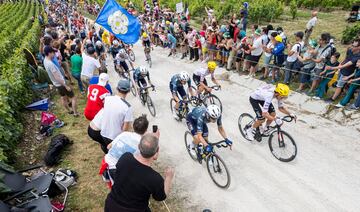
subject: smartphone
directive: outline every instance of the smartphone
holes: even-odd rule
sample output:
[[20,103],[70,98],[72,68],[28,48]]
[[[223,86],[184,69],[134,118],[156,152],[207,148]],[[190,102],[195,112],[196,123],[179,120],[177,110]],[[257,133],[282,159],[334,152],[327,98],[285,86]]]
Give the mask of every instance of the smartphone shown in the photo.
[[158,126],[157,125],[153,125],[152,127],[153,133],[156,133],[158,129]]

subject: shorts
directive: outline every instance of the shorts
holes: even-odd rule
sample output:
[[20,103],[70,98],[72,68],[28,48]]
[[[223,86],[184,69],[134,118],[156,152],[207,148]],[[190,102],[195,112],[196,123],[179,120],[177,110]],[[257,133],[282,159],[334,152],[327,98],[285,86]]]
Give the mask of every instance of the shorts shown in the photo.
[[176,47],[176,42],[171,42],[171,49],[175,49]]
[[176,88],[173,88],[171,81],[169,85],[170,89],[170,90],[172,94],[175,93],[178,97],[178,93],[182,99],[185,99],[187,95],[183,86],[179,87],[177,87],[177,90],[173,90]]
[[312,80],[320,80],[321,78],[320,73],[324,70],[316,68],[312,70]]
[[271,59],[272,59],[272,55],[268,56],[265,56],[264,61],[264,67],[269,67]]
[[106,154],[108,152],[106,143],[104,142],[103,138],[100,133],[100,129],[99,131],[92,129],[89,125],[88,127],[88,136],[93,140],[99,143],[101,146],[102,151]]
[[345,76],[341,74],[339,74],[336,85],[337,88],[343,88],[347,81],[342,80]]
[[204,56],[207,52],[209,50],[205,47],[203,47],[202,49],[202,53]]
[[[198,86],[200,85],[200,81],[201,77],[197,75],[193,74],[193,80],[197,87]],[[204,77],[203,83],[207,86],[208,85],[206,80]]]
[[143,88],[147,87],[147,83],[145,79],[143,78],[138,80],[137,79],[137,84],[138,86]]
[[250,65],[251,67],[255,67],[258,63],[260,59],[261,55],[257,56],[255,56],[251,55],[249,61],[250,59]]
[[145,47],[149,47],[150,49],[150,40],[146,40],[148,41],[144,41],[144,45]]
[[57,87],[55,88],[59,91],[57,92],[61,95],[60,96],[64,97],[62,96],[68,96],[66,97],[72,98],[74,97],[74,93],[71,89],[71,91],[69,91],[63,86],[59,86],[61,87]]
[[300,78],[300,83],[308,83],[310,81],[311,77],[310,71],[311,72],[313,68],[303,68],[302,70],[303,74],[302,72]]
[[208,48],[210,51],[215,51],[216,49],[216,45],[212,44],[210,44],[209,43]]
[[[192,135],[194,136],[199,132],[196,129],[196,122],[189,117],[192,115],[188,114],[186,121],[188,128]],[[208,137],[208,128],[206,124],[204,122],[202,129],[203,127],[202,136],[204,137]]]
[[[257,120],[262,120],[266,119],[262,116],[262,111],[263,113],[261,106],[265,105],[264,104],[264,101],[258,100],[256,100],[250,97],[249,99],[250,103],[251,104],[256,115]],[[272,102],[269,106],[268,113],[270,113],[270,114],[274,112],[275,112],[275,110],[273,105]]]
[[223,49],[222,52],[222,56],[225,57],[229,57],[230,53],[230,50]]
[[125,71],[128,72],[129,69],[127,63],[125,61],[121,61],[119,62],[120,66],[122,66]]
[[243,52],[239,53],[237,53],[236,56],[236,60],[234,61],[239,62],[242,60],[243,60]]

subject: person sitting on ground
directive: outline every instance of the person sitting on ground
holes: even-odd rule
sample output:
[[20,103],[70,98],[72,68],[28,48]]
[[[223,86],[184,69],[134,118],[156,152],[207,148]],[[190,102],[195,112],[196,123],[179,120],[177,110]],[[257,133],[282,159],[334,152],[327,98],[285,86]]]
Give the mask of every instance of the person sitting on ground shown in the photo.
[[[320,76],[323,78],[320,83],[319,86],[316,91],[316,95],[313,98],[318,100],[323,98],[326,93],[328,89],[328,84],[332,79],[337,71],[338,70],[328,70],[326,69],[320,73]],[[326,62],[326,66],[333,67],[335,67],[339,65],[338,58],[339,60],[340,54],[341,53],[336,52],[335,54],[331,56],[331,60]]]
[[125,152],[134,153],[138,150],[138,146],[142,137],[148,129],[149,123],[146,117],[146,115],[142,115],[134,120],[133,125],[134,132],[123,132],[116,137],[107,147],[109,152],[104,156],[104,161],[107,165],[107,170],[110,177],[111,182],[113,185],[113,180],[115,176],[116,166],[119,159]]
[[174,175],[174,170],[170,168],[165,169],[165,179],[162,178],[160,174],[153,170],[150,166],[159,158],[159,141],[158,137],[151,133],[148,133],[143,136],[138,147],[140,153],[134,155],[130,153],[124,153],[121,157],[116,165],[116,171],[114,179],[114,184],[109,194],[106,199],[104,211],[107,212],[130,211],[143,211],[150,212],[149,203],[150,196],[157,201],[161,201],[165,200],[170,191],[171,186]]
[[102,109],[104,105],[104,101],[106,96],[110,95],[109,91],[104,87],[108,84],[109,78],[108,74],[104,73],[101,73],[99,77],[99,82],[96,84],[90,85],[88,88],[87,100],[86,105],[84,111],[84,116],[90,121],[94,118],[97,113]]

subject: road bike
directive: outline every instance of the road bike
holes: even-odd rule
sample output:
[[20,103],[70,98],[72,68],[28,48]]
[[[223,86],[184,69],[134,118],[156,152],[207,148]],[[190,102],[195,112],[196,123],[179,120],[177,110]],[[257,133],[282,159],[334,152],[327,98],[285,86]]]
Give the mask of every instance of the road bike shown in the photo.
[[[198,95],[193,98],[192,99],[191,103],[193,106],[197,106],[204,105],[205,107],[211,104],[214,104],[218,106],[222,112],[222,104],[220,99],[215,95],[205,90],[203,93]],[[217,85],[209,87],[216,91],[217,91],[221,89],[221,87]],[[192,87],[195,91],[197,90],[193,85]]]
[[148,89],[148,88],[152,88],[152,91],[155,91],[155,87],[153,86],[147,86],[149,87],[140,88],[139,94],[139,98],[140,98],[142,104],[144,105],[146,104],[149,110],[150,114],[154,117],[156,116],[156,112],[155,105],[154,105],[152,100],[149,94]]
[[151,51],[150,47],[145,47],[144,51],[146,59],[147,62],[150,68],[152,67],[152,62],[150,53]]
[[133,62],[135,61],[135,55],[132,49],[131,45],[125,45],[125,48],[124,48],[126,52],[129,57],[130,61]]
[[186,119],[187,116],[190,111],[189,106],[189,102],[190,104],[191,100],[180,100],[179,104],[179,108],[177,112],[175,109],[176,102],[174,98],[171,98],[170,101],[170,107],[171,111],[174,115],[175,112],[178,117],[178,121],[182,121],[182,119]]
[[[221,148],[221,147],[225,148],[230,146],[223,140],[215,143],[208,142],[208,145],[211,145],[213,147],[213,151],[209,153],[200,156],[196,146],[192,144],[193,140],[192,134],[188,131],[186,131],[184,136],[186,149],[187,149],[188,153],[193,160],[198,161],[201,165],[203,158],[206,163],[207,170],[211,178],[216,185],[221,188],[228,188],[230,185],[231,181],[230,172],[222,158],[217,154],[216,155],[214,147]],[[194,148],[191,148],[191,146],[195,146]]]
[[[263,137],[268,137],[268,143],[270,151],[274,157],[280,161],[284,162],[288,162],[293,161],[297,154],[297,147],[295,142],[291,135],[281,129],[281,125],[276,125],[274,126],[269,126],[269,131],[265,134],[261,131],[259,127],[256,130],[254,138],[256,141],[261,142]],[[254,117],[247,113],[244,113],[239,116],[238,122],[238,126],[241,133],[244,138],[248,140],[246,136],[246,130],[252,126],[255,121]],[[294,120],[294,117],[290,116],[286,116],[281,118],[284,122],[290,122]]]

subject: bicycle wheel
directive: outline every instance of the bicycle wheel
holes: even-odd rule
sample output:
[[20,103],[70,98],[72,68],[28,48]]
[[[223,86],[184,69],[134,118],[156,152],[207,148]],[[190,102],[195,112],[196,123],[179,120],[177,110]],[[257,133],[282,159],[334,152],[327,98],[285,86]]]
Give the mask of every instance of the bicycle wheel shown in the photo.
[[128,53],[129,58],[133,63],[135,60],[135,56],[134,52],[130,49],[129,48]]
[[207,157],[206,162],[208,172],[211,178],[216,185],[221,188],[228,188],[230,185],[231,180],[229,171],[223,160],[216,153],[212,153]]
[[238,126],[241,133],[244,138],[250,141],[246,136],[246,130],[250,128],[254,122],[255,120],[251,115],[247,113],[244,113],[240,115],[238,119]]
[[209,106],[207,105],[213,104],[217,105],[220,109],[222,112],[222,104],[219,98],[216,96],[212,94],[210,94],[204,98],[203,102],[204,106]]
[[[175,111],[175,106],[176,104],[175,99],[171,98],[170,101],[170,108],[173,115],[176,114],[178,116],[180,115],[176,113],[178,112]],[[180,120],[180,117],[179,118]]]
[[150,69],[152,66],[152,62],[151,57],[148,61],[149,67]]
[[193,148],[191,148],[191,143],[193,143],[193,138],[190,132],[188,131],[186,131],[184,137],[185,142],[185,146],[187,150],[187,151],[190,156],[194,161],[198,161],[197,156],[197,151],[195,147]]
[[136,89],[134,85],[135,84],[132,84],[131,88],[131,92],[136,98]]
[[148,94],[147,99],[147,106],[151,115],[154,117],[156,116],[156,110],[152,100]]
[[271,133],[271,134],[268,141],[269,147],[270,150],[273,156],[280,161],[285,162],[289,162],[293,160],[296,157],[297,153],[297,147],[295,142],[293,138],[286,132],[282,130],[278,130]]
[[[139,96],[142,104],[145,105],[146,101],[146,97],[145,94],[141,93],[140,92]],[[142,92],[142,91],[141,90],[141,92]]]

